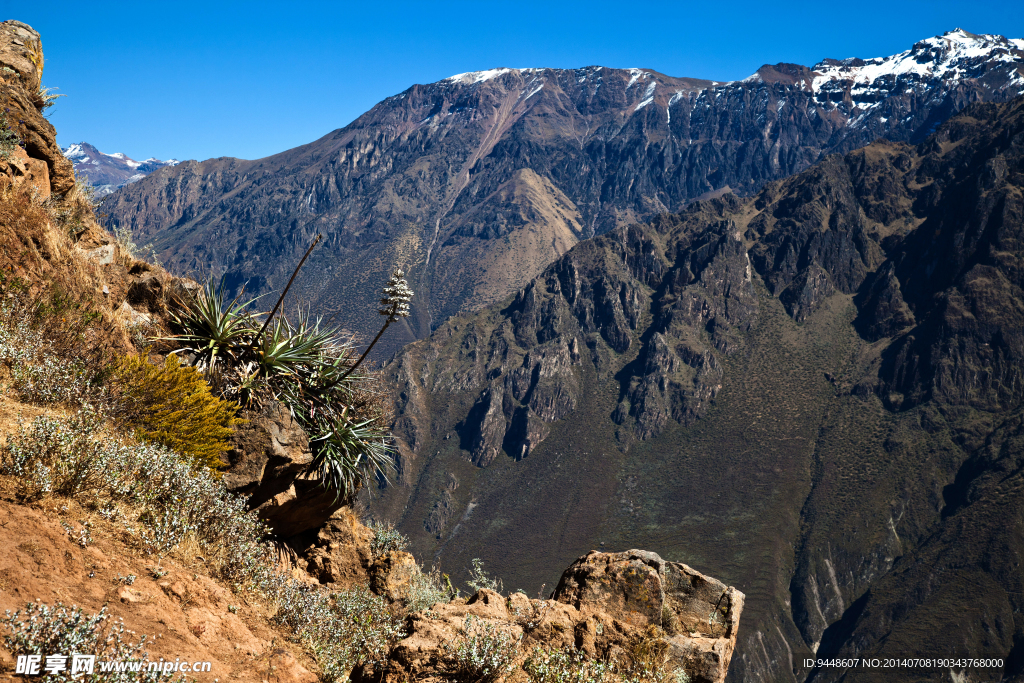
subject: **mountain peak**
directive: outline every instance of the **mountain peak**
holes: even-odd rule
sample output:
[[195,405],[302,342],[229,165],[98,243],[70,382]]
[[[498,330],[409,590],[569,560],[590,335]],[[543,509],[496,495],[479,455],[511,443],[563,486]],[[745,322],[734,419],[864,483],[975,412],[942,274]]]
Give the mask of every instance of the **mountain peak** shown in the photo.
[[523,69],[501,67],[487,70],[461,73],[448,77],[442,81],[465,84],[474,84],[491,80],[512,72],[520,73],[529,72],[541,71],[542,69],[527,68]]
[[127,184],[137,181],[159,168],[176,165],[181,162],[175,159],[164,161],[152,158],[139,162],[121,152],[103,153],[88,142],[73,143],[62,150],[65,157],[74,164],[76,172],[87,175],[98,197],[104,196]]

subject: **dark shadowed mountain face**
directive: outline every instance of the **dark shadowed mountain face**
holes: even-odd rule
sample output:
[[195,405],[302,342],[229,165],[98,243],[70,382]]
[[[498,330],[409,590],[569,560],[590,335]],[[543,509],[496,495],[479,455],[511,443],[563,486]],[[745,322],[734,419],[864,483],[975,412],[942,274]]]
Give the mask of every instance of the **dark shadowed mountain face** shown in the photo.
[[83,142],[71,145],[62,151],[67,159],[73,162],[76,173],[87,178],[89,184],[94,188],[96,197],[103,197],[126,185],[141,179],[159,168],[177,165],[178,161],[174,159],[166,161],[150,158],[140,162],[134,160],[122,153],[105,154],[91,144]]
[[[372,513],[400,521],[419,557],[432,557],[456,576],[477,556],[509,585],[532,593],[558,579],[549,571],[595,548],[644,547],[716,575],[748,595],[731,676],[734,681],[844,681],[842,669],[806,669],[804,659],[813,655],[1002,657],[1007,668],[974,671],[972,680],[999,680],[1024,670],[1024,572],[1024,376],[1024,97],[1006,104],[973,104],[920,144],[880,141],[844,156],[836,155],[743,201],[731,195],[693,203],[682,213],[623,227],[579,244],[504,303],[446,321],[428,338],[408,345],[385,370],[399,388],[396,429],[402,450],[398,485],[382,489],[370,502]],[[878,680],[911,680],[901,672],[886,671]],[[913,680],[939,680],[937,669]]]
[[645,69],[499,69],[458,75],[429,85],[417,85],[382,102],[348,126],[310,144],[261,160],[216,159],[163,169],[115,193],[103,206],[109,228],[130,228],[139,243],[155,243],[162,259],[177,269],[213,269],[236,287],[248,281],[250,291],[280,290],[314,234],[326,236],[297,283],[300,296],[320,310],[338,313],[364,336],[376,331],[375,291],[395,264],[408,269],[417,297],[405,328],[389,337],[390,349],[427,333],[453,314],[478,310],[518,290],[579,241],[667,211],[678,211],[693,199],[727,191],[749,196],[765,183],[805,169],[827,152],[852,150],[882,136],[899,141],[920,142],[942,121],[973,101],[1004,101],[1024,90],[1024,42],[956,31],[920,42],[904,53],[883,59],[826,60],[812,68],[787,64],[766,66],[744,81],[725,83],[671,77]]

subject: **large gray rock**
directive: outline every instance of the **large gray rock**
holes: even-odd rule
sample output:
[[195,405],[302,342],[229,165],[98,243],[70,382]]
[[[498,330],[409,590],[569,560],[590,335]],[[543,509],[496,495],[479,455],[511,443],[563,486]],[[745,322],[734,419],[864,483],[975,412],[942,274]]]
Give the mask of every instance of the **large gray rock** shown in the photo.
[[637,550],[615,553],[592,552],[573,563],[563,574],[553,596],[554,600],[573,606],[584,615],[604,614],[635,627],[659,626],[667,635],[669,660],[682,666],[694,681],[724,681],[735,646],[738,628],[744,602],[744,594],[681,563],[664,561],[657,553]]

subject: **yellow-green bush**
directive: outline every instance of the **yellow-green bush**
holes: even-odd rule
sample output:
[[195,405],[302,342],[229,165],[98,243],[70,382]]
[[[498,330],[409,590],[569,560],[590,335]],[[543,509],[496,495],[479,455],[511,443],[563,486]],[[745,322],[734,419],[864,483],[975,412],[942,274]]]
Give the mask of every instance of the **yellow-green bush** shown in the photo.
[[141,356],[125,356],[117,362],[114,372],[119,404],[116,411],[126,425],[134,429],[141,438],[161,444],[213,470],[226,466],[220,456],[228,450],[232,427],[236,422],[237,405],[213,395],[201,374],[193,368],[181,365],[177,357],[172,355],[167,358],[163,366],[156,365]]

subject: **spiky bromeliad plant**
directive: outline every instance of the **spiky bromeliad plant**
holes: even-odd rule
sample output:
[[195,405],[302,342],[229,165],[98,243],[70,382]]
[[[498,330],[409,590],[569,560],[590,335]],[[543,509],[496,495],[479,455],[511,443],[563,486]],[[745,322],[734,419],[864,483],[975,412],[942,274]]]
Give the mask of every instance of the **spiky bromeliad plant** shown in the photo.
[[[409,315],[410,290],[401,270],[396,269],[384,290],[379,313],[388,317],[379,333],[358,360],[352,342],[344,337],[339,327],[324,325],[323,320],[300,310],[293,324],[286,316],[266,317],[249,309],[254,299],[240,304],[241,294],[225,305],[224,286],[211,280],[196,292],[180,299],[172,320],[181,333],[167,339],[183,345],[177,351],[203,372],[219,394],[238,401],[244,406],[255,407],[268,398],[282,400],[309,435],[315,455],[307,471],[340,499],[351,499],[364,481],[380,476],[386,481],[388,472],[394,465],[387,426],[380,412],[374,412],[366,396],[374,396],[373,377],[356,371],[391,322]],[[283,295],[269,316],[273,316],[283,300]]]

